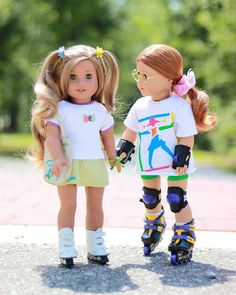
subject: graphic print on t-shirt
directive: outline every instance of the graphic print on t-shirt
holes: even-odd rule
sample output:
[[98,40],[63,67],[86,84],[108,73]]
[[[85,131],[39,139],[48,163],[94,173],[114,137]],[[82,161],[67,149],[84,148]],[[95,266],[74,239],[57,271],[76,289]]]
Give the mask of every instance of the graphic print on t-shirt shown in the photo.
[[91,122],[95,122],[96,119],[95,114],[91,115],[85,115],[84,113],[83,118],[83,122],[86,123]]
[[173,152],[173,147],[169,147],[166,142],[166,141],[162,139],[164,137],[173,136],[174,118],[174,113],[173,112],[169,113],[157,114],[151,116],[145,117],[138,120],[139,128],[139,137],[140,141],[138,157],[141,171],[148,172],[156,171],[164,169],[171,168],[172,159],[174,155]]

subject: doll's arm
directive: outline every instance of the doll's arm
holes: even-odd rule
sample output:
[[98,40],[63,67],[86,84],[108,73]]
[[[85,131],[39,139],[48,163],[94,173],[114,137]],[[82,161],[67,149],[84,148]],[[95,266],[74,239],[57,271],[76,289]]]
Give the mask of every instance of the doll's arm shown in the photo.
[[46,129],[46,145],[49,152],[54,162],[52,169],[52,175],[56,177],[58,177],[61,175],[63,166],[68,166],[69,168],[69,164],[64,155],[61,142],[60,137],[61,132],[59,126],[56,126],[51,124],[47,124]]
[[191,136],[178,138],[178,144],[185,145],[189,147],[191,148],[189,149],[192,149],[194,144],[194,135]]
[[187,171],[188,166],[190,157],[191,156],[191,152],[190,152],[193,147],[194,143],[194,136],[190,136],[186,137],[178,138],[178,143],[175,147],[173,162],[172,166],[175,170],[176,168],[176,174],[179,175],[185,174]]
[[123,133],[122,138],[123,139],[129,141],[133,144],[135,143],[137,137],[137,133],[128,128],[127,127]]
[[101,138],[103,145],[105,151],[108,159],[109,164],[112,170],[115,167],[117,170],[117,172],[121,172],[121,164],[119,160],[116,156],[115,141],[112,128],[110,128],[110,129],[104,132],[101,132]]
[[114,160],[116,158],[115,141],[113,133],[113,128],[110,128],[110,129],[104,132],[101,132],[101,138],[108,160]]

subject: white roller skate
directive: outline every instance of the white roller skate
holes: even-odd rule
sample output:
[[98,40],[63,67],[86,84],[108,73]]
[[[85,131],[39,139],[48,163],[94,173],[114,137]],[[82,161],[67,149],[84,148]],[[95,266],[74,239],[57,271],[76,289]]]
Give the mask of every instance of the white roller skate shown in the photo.
[[86,230],[87,249],[88,253],[87,257],[89,262],[95,263],[103,265],[107,263],[109,261],[108,256],[109,254],[104,244],[104,240],[103,237],[105,234],[102,228],[98,228],[96,231],[88,230]]
[[59,253],[60,263],[59,267],[62,267],[71,268],[74,266],[74,262],[73,258],[76,258],[77,256],[77,252],[75,248],[74,239],[74,234],[71,228],[66,228],[68,227],[64,228],[61,228],[59,231]]

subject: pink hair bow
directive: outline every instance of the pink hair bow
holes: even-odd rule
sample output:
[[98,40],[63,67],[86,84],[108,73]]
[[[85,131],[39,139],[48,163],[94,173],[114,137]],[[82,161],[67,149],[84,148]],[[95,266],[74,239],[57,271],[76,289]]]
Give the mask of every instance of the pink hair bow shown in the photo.
[[187,73],[187,75],[183,75],[179,82],[175,85],[173,87],[173,91],[180,96],[182,96],[186,95],[188,91],[194,87],[196,83],[195,75],[192,69],[189,69]]

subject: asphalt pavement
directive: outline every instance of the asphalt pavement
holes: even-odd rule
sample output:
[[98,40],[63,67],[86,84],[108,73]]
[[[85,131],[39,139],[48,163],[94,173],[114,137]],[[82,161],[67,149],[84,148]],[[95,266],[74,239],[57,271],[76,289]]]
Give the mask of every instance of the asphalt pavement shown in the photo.
[[41,178],[41,172],[23,161],[15,159],[0,158],[0,250],[0,295],[83,294],[146,294],[199,294],[203,295],[224,294],[236,294],[236,218],[235,199],[236,177],[219,171],[211,167],[206,167],[193,177],[189,186],[189,192],[198,230],[196,244],[192,261],[184,265],[171,266],[167,247],[172,234],[171,229],[173,222],[173,217],[165,203],[168,227],[162,242],[149,258],[144,256],[140,236],[142,231],[143,207],[138,202],[140,191],[140,180],[135,176],[130,166],[119,177],[112,171],[110,179],[110,185],[106,190],[106,196],[104,200],[105,217],[106,243],[110,250],[109,263],[106,267],[87,263],[86,253],[84,223],[84,199],[83,192],[79,190],[78,214],[75,231],[75,239],[78,252],[75,268],[69,270],[58,268],[57,245],[57,230],[55,224],[58,207],[58,201],[55,188],[43,182]]

